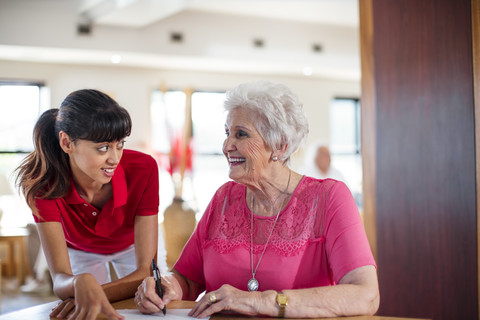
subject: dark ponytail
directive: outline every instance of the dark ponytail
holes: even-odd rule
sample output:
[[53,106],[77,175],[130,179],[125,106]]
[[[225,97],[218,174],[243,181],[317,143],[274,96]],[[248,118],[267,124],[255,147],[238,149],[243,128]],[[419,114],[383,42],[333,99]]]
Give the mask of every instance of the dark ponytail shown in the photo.
[[70,186],[71,172],[68,155],[61,149],[58,138],[60,131],[64,131],[73,142],[80,139],[98,142],[107,142],[118,141],[130,135],[131,129],[131,119],[128,112],[107,95],[97,90],[87,89],[73,92],[66,97],[59,109],[52,109],[44,112],[38,120],[35,126],[33,135],[34,145],[34,151],[23,160],[17,169],[16,184],[24,195],[29,206],[36,215],[35,198],[52,199],[63,197],[67,194]]
[[35,125],[33,135],[34,147],[34,151],[25,158],[17,169],[17,173],[16,183],[24,195],[29,206],[35,212],[35,208],[34,201],[36,197],[45,198],[55,198],[64,196],[68,190],[70,182],[70,169],[67,155],[61,150],[55,126],[56,119],[59,109],[51,109],[44,112],[40,117]]

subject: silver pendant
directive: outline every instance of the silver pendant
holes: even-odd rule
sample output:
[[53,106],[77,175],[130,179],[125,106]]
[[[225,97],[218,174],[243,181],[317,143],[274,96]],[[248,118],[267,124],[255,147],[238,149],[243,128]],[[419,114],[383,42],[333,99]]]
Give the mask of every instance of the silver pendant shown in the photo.
[[258,281],[254,278],[253,278],[249,280],[248,283],[247,287],[249,291],[257,291],[259,287],[259,285]]

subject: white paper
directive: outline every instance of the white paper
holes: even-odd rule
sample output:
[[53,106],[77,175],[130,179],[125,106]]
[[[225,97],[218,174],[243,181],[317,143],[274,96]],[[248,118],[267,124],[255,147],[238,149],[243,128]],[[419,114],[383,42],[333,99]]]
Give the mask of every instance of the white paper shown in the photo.
[[[195,319],[187,315],[191,309],[168,309],[166,314],[164,317],[163,313],[143,314],[137,309],[121,309],[116,311],[121,315],[124,316],[126,320],[136,320],[153,319],[153,317],[159,318],[163,320],[181,320],[190,319],[188,320]],[[208,317],[203,319],[210,319]]]

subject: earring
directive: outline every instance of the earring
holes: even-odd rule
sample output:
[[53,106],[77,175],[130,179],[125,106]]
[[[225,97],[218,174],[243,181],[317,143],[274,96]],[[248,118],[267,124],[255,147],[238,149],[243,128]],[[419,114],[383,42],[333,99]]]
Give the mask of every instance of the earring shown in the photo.
[[278,157],[277,156],[273,156],[272,159],[273,161],[277,161],[278,159]]

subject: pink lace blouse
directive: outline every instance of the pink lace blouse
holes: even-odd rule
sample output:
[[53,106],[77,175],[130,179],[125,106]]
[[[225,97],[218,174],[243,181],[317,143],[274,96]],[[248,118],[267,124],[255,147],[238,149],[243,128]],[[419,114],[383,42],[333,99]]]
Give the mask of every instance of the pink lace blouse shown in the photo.
[[[344,183],[330,179],[321,180],[304,176],[284,210],[281,212],[255,276],[259,283],[259,291],[307,288],[334,285],[349,271],[365,265],[376,265],[370,249],[359,213],[350,191]],[[206,286],[207,292],[217,289],[224,284],[229,284],[241,290],[247,290],[247,283],[252,278],[251,261],[251,249],[253,249],[253,268],[255,269],[273,225],[276,217],[264,217],[253,214],[253,243],[251,247],[251,212],[247,206],[245,197],[246,186],[230,181],[221,186],[217,191],[175,265],[175,269],[188,278]]]

